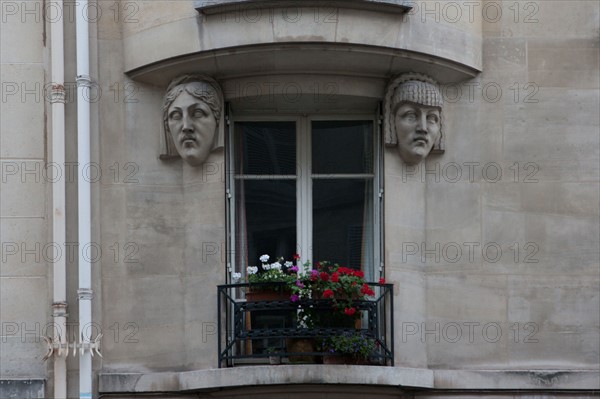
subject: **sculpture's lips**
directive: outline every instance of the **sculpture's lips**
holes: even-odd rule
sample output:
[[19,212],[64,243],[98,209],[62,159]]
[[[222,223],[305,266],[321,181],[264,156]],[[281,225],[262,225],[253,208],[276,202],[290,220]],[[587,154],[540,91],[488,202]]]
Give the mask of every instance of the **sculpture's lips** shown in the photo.
[[188,144],[195,143],[197,142],[196,138],[192,136],[184,136],[180,141],[182,145]]
[[414,144],[415,143],[427,145],[428,143],[428,139],[425,137],[418,137],[413,140]]

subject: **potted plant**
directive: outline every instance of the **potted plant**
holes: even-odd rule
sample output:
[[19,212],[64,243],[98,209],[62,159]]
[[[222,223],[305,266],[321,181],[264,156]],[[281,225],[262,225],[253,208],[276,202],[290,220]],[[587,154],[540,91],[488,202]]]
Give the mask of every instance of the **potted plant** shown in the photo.
[[281,356],[279,353],[279,349],[274,347],[269,347],[266,352],[269,354],[269,363],[272,365],[278,365],[282,363],[281,360]]
[[305,272],[296,279],[291,285],[292,301],[308,298],[328,301],[333,311],[314,308],[310,309],[301,309],[300,316],[304,318],[309,326],[354,328],[362,313],[355,307],[355,302],[362,300],[369,296],[374,296],[376,292],[364,281],[364,272],[344,267],[326,261],[322,261],[316,264],[316,268],[308,271],[309,263],[305,264]]
[[374,353],[377,348],[377,343],[374,339],[361,332],[345,332],[339,335],[329,337],[324,340],[322,346],[323,352],[327,353],[323,358],[323,364],[369,364],[369,357]]
[[288,300],[291,295],[289,287],[292,282],[296,280],[296,269],[291,261],[286,261],[282,258],[277,259],[274,263],[269,263],[270,255],[262,255],[260,258],[260,266],[247,266],[247,277],[248,281],[251,285],[249,290],[246,294],[247,301],[276,300]]

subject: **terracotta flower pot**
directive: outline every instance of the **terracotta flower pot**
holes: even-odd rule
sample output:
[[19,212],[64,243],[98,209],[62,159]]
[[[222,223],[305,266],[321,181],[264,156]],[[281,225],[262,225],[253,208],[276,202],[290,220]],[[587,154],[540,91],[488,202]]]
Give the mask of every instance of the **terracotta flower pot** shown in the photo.
[[289,300],[291,295],[291,291],[285,291],[263,290],[254,290],[246,293],[246,299],[248,302],[257,301],[282,301]]
[[[286,340],[287,352],[315,352],[315,344],[314,339],[310,338],[290,338]],[[315,356],[309,355],[293,355],[288,357],[291,363],[315,363]]]

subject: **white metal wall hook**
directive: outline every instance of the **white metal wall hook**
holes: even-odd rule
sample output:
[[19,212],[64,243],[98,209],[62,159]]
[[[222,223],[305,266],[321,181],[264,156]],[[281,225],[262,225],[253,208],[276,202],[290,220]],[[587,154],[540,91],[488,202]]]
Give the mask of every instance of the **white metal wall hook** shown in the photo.
[[47,352],[41,361],[46,361],[55,354],[59,357],[68,357],[70,348],[72,351],[72,356],[75,357],[78,351],[81,357],[87,349],[94,358],[94,352],[103,359],[103,357],[100,351],[101,341],[103,334],[99,334],[93,341],[83,342],[83,340],[80,342],[61,342],[61,338],[59,335],[55,341],[52,337],[42,336],[47,345]]
[[42,361],[46,361],[48,359],[53,355],[54,349],[52,341],[52,338],[44,336],[41,337],[45,340],[45,341],[47,345],[47,349],[48,351],[42,359]]
[[101,332],[95,339],[93,343],[93,350],[97,353],[100,358],[103,358],[102,353],[101,355],[100,349],[101,339],[103,335]]

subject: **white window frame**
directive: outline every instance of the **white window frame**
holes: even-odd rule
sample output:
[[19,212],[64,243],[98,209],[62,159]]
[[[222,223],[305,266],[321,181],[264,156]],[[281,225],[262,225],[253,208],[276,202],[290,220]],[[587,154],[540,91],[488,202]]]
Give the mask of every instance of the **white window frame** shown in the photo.
[[[235,266],[232,262],[236,259],[236,234],[235,180],[240,178],[263,179],[253,175],[237,175],[233,169],[235,164],[234,142],[233,137],[236,122],[265,122],[284,121],[296,123],[296,163],[302,167],[296,171],[296,175],[281,176],[277,179],[296,179],[296,190],[297,196],[296,219],[297,226],[296,237],[296,243],[302,263],[312,259],[312,243],[313,213],[312,178],[316,176],[327,178],[323,175],[313,175],[310,169],[312,157],[312,132],[311,127],[313,121],[330,121],[369,120],[373,122],[373,173],[367,174],[332,174],[330,178],[373,178],[373,254],[373,265],[372,270],[365,270],[366,278],[375,281],[383,274],[383,250],[382,246],[383,238],[382,220],[383,198],[383,152],[380,123],[380,119],[377,114],[339,114],[266,114],[256,113],[248,114],[240,113],[233,117],[230,112],[228,120],[229,127],[226,148],[226,177],[228,227],[227,244],[229,249],[227,252],[228,280],[232,271],[240,270],[244,276],[246,265]],[[275,257],[279,254],[269,254]],[[264,177],[265,181],[271,177]]]

